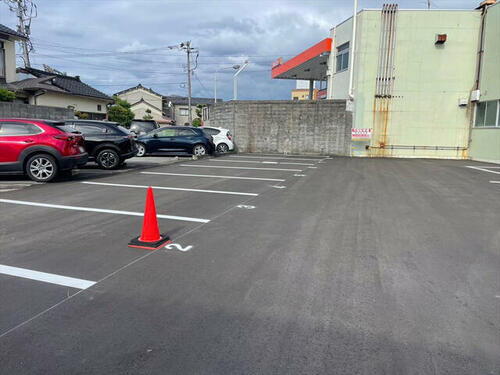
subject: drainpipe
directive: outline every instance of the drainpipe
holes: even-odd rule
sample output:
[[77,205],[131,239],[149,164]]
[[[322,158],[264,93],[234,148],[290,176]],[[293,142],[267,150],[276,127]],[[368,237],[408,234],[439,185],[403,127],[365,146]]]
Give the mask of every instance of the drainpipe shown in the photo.
[[[482,65],[484,53],[484,37],[485,21],[487,13],[488,6],[486,4],[482,10],[481,19],[480,34],[479,47],[477,61],[476,78],[474,88],[474,90],[480,90],[480,82],[482,70]],[[470,125],[469,130],[468,145],[467,149],[471,150],[470,149],[471,144],[472,140],[472,130],[474,126],[477,104],[479,102],[473,102],[470,118]]]
[[354,0],[354,6],[353,25],[351,43],[351,48],[350,46],[351,53],[350,66],[349,85],[348,100],[354,101],[353,85],[354,75],[354,70],[355,54],[356,44],[357,22],[358,0]]

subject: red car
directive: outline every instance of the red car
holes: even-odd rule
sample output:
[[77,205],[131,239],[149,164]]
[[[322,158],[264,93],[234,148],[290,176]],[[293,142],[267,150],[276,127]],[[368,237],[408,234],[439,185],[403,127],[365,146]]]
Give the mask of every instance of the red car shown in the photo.
[[57,127],[64,126],[64,122],[28,119],[0,119],[0,173],[7,172],[11,173],[15,172],[27,174],[32,180],[40,182],[47,182],[55,178],[60,171],[66,171],[84,165],[88,159],[88,155],[84,148],[84,138],[80,135],[67,133]]

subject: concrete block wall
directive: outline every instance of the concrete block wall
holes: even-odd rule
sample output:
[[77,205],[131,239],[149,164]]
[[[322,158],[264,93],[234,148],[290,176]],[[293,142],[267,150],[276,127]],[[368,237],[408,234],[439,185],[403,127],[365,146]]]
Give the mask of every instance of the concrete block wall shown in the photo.
[[20,103],[0,102],[0,118],[30,118],[50,120],[61,120],[74,118],[74,111],[70,109],[44,106],[38,106]]
[[345,100],[318,100],[316,101],[234,101],[217,104],[211,109],[209,125],[226,128],[233,133],[239,152],[269,152],[274,153],[346,155],[350,155],[352,117],[350,112],[345,111]]

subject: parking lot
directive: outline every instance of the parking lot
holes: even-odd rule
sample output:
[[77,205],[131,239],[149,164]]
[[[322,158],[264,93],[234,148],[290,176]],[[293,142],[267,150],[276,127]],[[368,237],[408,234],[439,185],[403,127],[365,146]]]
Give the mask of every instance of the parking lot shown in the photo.
[[[65,374],[234,374],[500,374],[500,182],[500,169],[492,164],[444,160],[363,159],[335,157],[241,154],[132,169],[122,173],[81,175],[56,182],[0,191],[0,374]],[[146,187],[153,186],[161,231],[169,234],[173,242],[156,252],[129,248],[127,242],[140,234]]]

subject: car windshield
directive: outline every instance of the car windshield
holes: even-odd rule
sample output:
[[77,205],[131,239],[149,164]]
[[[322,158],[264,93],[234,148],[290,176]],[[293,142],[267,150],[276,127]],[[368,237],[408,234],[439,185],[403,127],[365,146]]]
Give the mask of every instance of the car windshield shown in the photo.
[[122,126],[118,125],[117,128],[121,130],[123,132],[127,134],[131,134],[131,132],[129,130]]
[[130,127],[130,128],[132,131],[136,130],[145,132],[149,132],[153,130],[157,129],[156,123],[152,122],[145,122],[133,121]]
[[55,127],[64,132],[71,133],[75,133],[79,134],[81,133],[72,126],[68,125],[58,125]]

